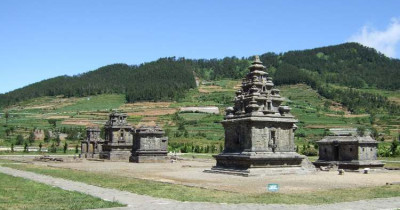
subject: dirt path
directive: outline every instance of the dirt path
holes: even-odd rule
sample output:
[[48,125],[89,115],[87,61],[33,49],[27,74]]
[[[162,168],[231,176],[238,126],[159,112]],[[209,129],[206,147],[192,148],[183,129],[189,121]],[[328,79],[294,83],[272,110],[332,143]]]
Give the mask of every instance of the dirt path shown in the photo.
[[61,188],[65,190],[81,192],[90,195],[109,201],[116,201],[127,205],[127,207],[117,208],[112,209],[122,209],[120,210],[135,209],[155,209],[159,210],[164,209],[174,209],[178,210],[183,209],[209,209],[207,210],[220,209],[278,209],[285,210],[294,209],[298,210],[305,209],[393,209],[400,208],[400,198],[393,198],[377,199],[364,201],[348,202],[316,206],[308,205],[291,205],[271,204],[267,205],[257,204],[225,204],[211,203],[189,202],[182,202],[171,200],[154,198],[149,196],[139,195],[128,192],[113,189],[109,189],[86,184],[79,182],[71,181],[67,180],[20,170],[13,169],[5,167],[0,167],[0,172],[6,174],[11,175],[16,177],[20,177]]

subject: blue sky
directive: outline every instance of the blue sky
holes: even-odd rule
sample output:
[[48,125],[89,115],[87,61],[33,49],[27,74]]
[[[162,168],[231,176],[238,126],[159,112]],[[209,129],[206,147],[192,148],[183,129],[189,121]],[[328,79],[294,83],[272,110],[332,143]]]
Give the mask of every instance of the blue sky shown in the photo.
[[73,75],[89,71],[108,64],[117,63],[138,64],[155,60],[161,57],[173,56],[192,58],[222,58],[226,56],[247,56],[269,52],[284,52],[290,50],[298,50],[343,43],[347,41],[357,41],[375,48],[391,57],[400,58],[400,1],[347,1],[343,0],[333,1],[275,1],[201,0],[197,1],[183,0],[160,1],[84,0],[30,1],[0,0],[0,94],[41,80],[61,75]]

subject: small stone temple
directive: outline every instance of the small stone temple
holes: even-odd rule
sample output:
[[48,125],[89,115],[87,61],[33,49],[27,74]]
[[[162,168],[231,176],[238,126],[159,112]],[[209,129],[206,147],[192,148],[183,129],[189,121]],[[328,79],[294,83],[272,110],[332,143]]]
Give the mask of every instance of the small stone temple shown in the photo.
[[266,67],[261,62],[258,56],[257,55],[249,68],[250,71],[242,81],[241,89],[236,92],[236,96],[234,100],[234,107],[228,107],[226,110],[226,115],[222,123],[225,130],[225,146],[223,152],[215,156],[217,162],[215,167],[204,172],[224,173],[247,176],[249,175],[280,174],[310,172],[313,167],[310,163],[307,167],[302,167],[303,160],[309,161],[306,157],[295,152],[294,133],[297,128],[295,124],[297,121],[290,112],[290,107],[280,105],[284,100],[280,95],[280,91],[274,87],[272,80],[265,71]]
[[318,141],[319,153],[319,159],[313,163],[316,167],[332,165],[337,165],[341,169],[347,169],[356,170],[366,168],[382,168],[384,164],[377,160],[377,141],[369,136],[361,136],[346,135],[342,136],[325,136],[322,140]]
[[100,129],[96,127],[90,127],[86,129],[87,134],[87,138],[85,140],[81,141],[81,156],[79,157],[88,158],[99,158],[99,155],[102,150],[102,145],[104,144],[104,140],[100,138]]
[[105,142],[103,146],[102,151],[100,154],[100,158],[104,159],[117,160],[129,160],[132,148],[133,142],[132,127],[127,121],[127,115],[123,113],[114,113],[109,114],[109,119],[106,123],[104,129],[105,127]]
[[161,162],[165,161],[167,156],[168,150],[168,137],[165,137],[165,133],[160,127],[156,126],[143,126],[135,130],[134,138],[134,142],[131,155],[129,161],[138,163],[147,162]]

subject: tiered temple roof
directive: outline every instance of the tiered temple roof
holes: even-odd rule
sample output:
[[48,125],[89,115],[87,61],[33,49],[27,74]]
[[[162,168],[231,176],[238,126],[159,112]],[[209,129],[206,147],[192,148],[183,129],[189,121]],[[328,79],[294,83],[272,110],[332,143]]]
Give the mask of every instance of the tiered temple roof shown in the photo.
[[236,91],[236,96],[234,102],[234,107],[228,107],[226,110],[227,114],[226,118],[238,117],[245,116],[268,116],[272,117],[281,116],[288,116],[293,117],[290,114],[289,116],[290,108],[286,106],[281,106],[281,104],[284,100],[280,95],[279,90],[275,88],[271,77],[268,77],[268,73],[264,71],[266,68],[260,60],[259,56],[255,56],[254,60],[249,68],[250,71],[242,81],[242,85],[240,90]]

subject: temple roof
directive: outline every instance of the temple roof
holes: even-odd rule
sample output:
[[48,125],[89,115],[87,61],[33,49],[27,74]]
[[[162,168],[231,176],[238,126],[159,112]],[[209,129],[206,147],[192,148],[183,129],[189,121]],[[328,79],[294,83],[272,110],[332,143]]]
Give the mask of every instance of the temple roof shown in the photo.
[[236,96],[234,100],[234,107],[228,108],[226,110],[227,114],[226,118],[249,116],[290,118],[294,118],[290,113],[290,108],[286,106],[281,106],[281,103],[285,100],[279,94],[279,90],[275,88],[271,77],[267,77],[269,73],[265,72],[266,67],[262,63],[259,56],[254,56],[254,59],[250,66],[248,67],[249,71],[242,82],[241,89],[236,92]]
[[378,142],[371,137],[369,136],[326,136],[321,140],[316,142],[321,143],[328,143],[337,141],[338,142],[351,142],[368,143],[376,143]]

